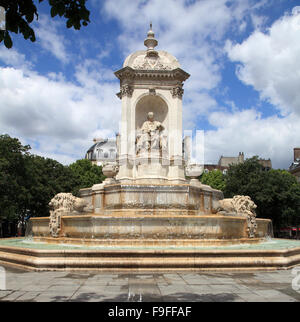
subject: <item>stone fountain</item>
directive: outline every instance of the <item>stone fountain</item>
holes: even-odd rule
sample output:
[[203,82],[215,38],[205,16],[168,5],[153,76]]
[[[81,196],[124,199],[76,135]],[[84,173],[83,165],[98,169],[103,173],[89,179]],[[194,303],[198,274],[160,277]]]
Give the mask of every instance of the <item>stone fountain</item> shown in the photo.
[[255,215],[255,205],[248,196],[237,196],[232,199],[223,199],[223,193],[203,184],[197,179],[203,170],[203,166],[186,162],[183,156],[182,132],[182,111],[183,83],[191,76],[181,69],[178,60],[166,51],[156,51],[157,42],[151,27],[144,42],[147,49],[133,53],[126,58],[122,68],[114,73],[120,81],[120,91],[117,95],[121,100],[122,106],[121,129],[118,138],[118,158],[116,163],[104,164],[103,171],[107,178],[104,182],[80,191],[80,199],[68,194],[58,194],[51,202],[51,215],[47,218],[32,218],[32,233],[35,240],[39,241],[121,246],[196,246],[210,244],[222,245],[230,243],[257,242],[271,235],[271,221],[266,219],[257,219]]
[[120,91],[117,95],[122,103],[121,133],[117,136],[118,157],[115,163],[108,163],[103,166],[105,181],[80,191],[80,196],[76,197],[69,193],[58,193],[50,202],[50,217],[40,218],[31,218],[28,233],[32,238],[6,240],[0,241],[0,264],[34,270],[91,270],[132,272],[177,271],[230,270],[286,269],[300,264],[300,242],[272,239],[272,222],[267,219],[256,218],[254,202],[247,196],[236,196],[225,200],[221,192],[199,182],[198,177],[203,171],[202,165],[191,163],[189,137],[184,138],[184,154],[182,140],[182,107],[183,83],[189,78],[189,74],[182,70],[175,57],[164,51],[156,51],[157,41],[151,28],[144,43],[147,49],[133,53],[127,57],[122,68],[115,73],[120,82]]

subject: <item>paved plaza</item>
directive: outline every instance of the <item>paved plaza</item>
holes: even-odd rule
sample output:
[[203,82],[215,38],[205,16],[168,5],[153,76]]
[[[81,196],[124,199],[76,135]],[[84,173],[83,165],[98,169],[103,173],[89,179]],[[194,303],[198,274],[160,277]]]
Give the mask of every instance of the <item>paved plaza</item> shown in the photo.
[[75,272],[31,272],[5,267],[6,285],[4,290],[0,290],[0,301],[66,302],[64,301],[97,302],[101,301],[108,302],[183,302],[187,301],[204,302],[300,302],[300,292],[293,290],[292,282],[295,277],[290,270],[262,272],[203,272],[197,273],[193,272],[175,273],[123,273]]

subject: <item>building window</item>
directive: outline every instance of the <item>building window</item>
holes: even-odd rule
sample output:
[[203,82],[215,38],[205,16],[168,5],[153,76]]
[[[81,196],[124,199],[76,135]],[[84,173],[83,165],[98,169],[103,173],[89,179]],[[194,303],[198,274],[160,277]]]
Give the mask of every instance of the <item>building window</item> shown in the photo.
[[102,157],[103,151],[102,149],[98,149],[98,159],[100,159]]
[[115,158],[115,149],[110,149],[110,157],[111,159]]

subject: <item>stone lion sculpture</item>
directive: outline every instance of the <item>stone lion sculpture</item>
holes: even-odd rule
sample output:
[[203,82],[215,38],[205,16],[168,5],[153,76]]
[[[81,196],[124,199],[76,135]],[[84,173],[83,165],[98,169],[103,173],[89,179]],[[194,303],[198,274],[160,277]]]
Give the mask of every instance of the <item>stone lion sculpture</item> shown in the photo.
[[254,238],[257,229],[256,216],[255,210],[257,207],[255,203],[251,199],[249,196],[244,196],[238,195],[227,199],[219,200],[217,211],[218,213],[228,215],[238,215],[247,217],[247,223],[248,227],[247,229],[249,238]]
[[66,214],[82,212],[84,207],[88,204],[86,201],[80,198],[74,196],[70,193],[59,193],[49,202],[50,212],[50,220],[49,225],[50,233],[52,237],[58,237],[61,227],[61,215]]

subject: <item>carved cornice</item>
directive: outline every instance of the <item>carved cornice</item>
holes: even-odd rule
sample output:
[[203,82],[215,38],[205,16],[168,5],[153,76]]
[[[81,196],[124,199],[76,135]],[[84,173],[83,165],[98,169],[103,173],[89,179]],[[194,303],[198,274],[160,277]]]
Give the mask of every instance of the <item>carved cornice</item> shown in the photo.
[[159,80],[166,79],[178,80],[182,82],[189,78],[190,75],[184,71],[182,69],[178,68],[171,70],[161,70],[139,69],[134,69],[130,67],[127,66],[115,72],[116,77],[122,81],[124,80],[143,79],[155,79]]
[[184,91],[182,87],[178,86],[176,87],[175,87],[171,89],[171,93],[173,98],[177,98],[175,97],[182,99],[182,98]]

